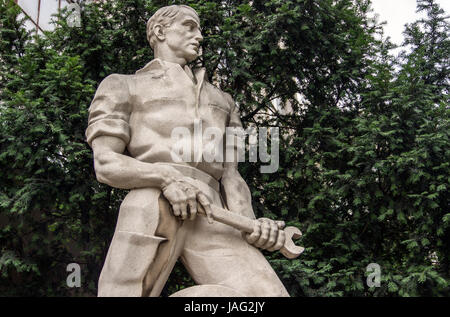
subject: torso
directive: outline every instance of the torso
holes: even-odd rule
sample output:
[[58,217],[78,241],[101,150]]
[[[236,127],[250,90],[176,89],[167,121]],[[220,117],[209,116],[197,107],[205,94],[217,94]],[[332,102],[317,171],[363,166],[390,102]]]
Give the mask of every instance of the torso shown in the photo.
[[[125,75],[128,84],[131,101],[131,113],[129,123],[131,131],[131,137],[128,147],[129,153],[136,159],[150,163],[163,162],[173,162],[173,146],[176,140],[172,139],[172,132],[174,128],[186,128],[192,137],[191,142],[192,161],[181,163],[196,167],[218,179],[222,176],[223,169],[223,162],[205,162],[202,157],[201,162],[194,162],[195,150],[205,151],[205,146],[208,140],[204,140],[203,146],[194,148],[194,126],[201,122],[202,136],[206,128],[213,127],[221,134],[220,138],[224,138],[225,130],[228,123],[231,108],[222,91],[200,78],[196,84],[179,65],[173,64],[167,70],[159,69],[139,73],[135,75]],[[200,71],[197,76],[205,73]]]

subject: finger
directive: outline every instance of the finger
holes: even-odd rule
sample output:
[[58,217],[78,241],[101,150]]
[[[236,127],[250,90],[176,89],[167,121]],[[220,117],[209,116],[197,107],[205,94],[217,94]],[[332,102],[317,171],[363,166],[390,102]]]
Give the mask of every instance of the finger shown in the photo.
[[[205,207],[207,205],[209,205],[209,201],[205,195],[203,193],[199,192],[197,194],[197,201],[202,205],[200,206]],[[206,214],[206,209],[205,212]],[[205,209],[204,207],[203,209]]]
[[283,229],[285,226],[285,222],[283,221],[276,221],[276,223],[279,229]]
[[181,217],[184,221],[187,217],[187,204],[185,202],[181,202],[183,203],[179,204],[181,213]]
[[174,202],[175,202],[181,205],[182,204],[186,202],[187,201],[187,197],[185,193],[186,192],[181,191],[177,191],[175,195]]
[[174,216],[179,217],[181,214],[181,212],[179,204],[172,204],[172,207]]
[[194,220],[196,218],[197,212],[197,201],[195,199],[192,199],[188,200],[189,209],[190,213],[190,220]]
[[270,227],[269,223],[267,221],[263,221],[261,225],[261,235],[257,242],[255,244],[258,248],[262,248],[267,241],[269,237]]
[[185,193],[187,198],[187,202],[189,207],[189,214],[190,220],[194,220],[197,214],[197,208],[196,193],[193,188],[187,188]]
[[278,235],[278,226],[274,221],[270,221],[269,223],[270,227],[270,231],[268,241],[264,244],[262,248],[264,249],[268,249],[275,245]]
[[199,192],[197,194],[197,199],[198,201],[202,206],[205,211],[208,221],[211,225],[213,222],[212,213],[212,209],[211,209],[209,200],[203,193]]
[[244,234],[246,241],[250,244],[254,244],[259,238],[261,234],[261,223],[258,221],[254,221],[254,223],[253,232],[250,234],[245,233],[245,236]]
[[195,199],[196,199],[196,198],[198,191],[197,191],[193,188],[187,188],[186,187],[185,194],[188,200]]
[[212,214],[213,214],[211,206],[209,204],[206,206],[204,206],[207,217],[208,223],[211,224],[214,222],[213,219]]
[[286,238],[285,233],[283,230],[279,230],[278,232],[278,236],[276,244],[272,247],[267,250],[269,251],[276,251],[282,248],[284,245]]

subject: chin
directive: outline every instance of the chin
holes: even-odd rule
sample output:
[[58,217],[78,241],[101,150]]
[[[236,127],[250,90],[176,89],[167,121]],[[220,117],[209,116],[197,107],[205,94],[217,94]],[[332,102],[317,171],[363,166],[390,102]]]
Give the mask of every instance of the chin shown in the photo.
[[187,62],[189,63],[193,61],[200,56],[198,55],[200,54],[194,53],[196,54],[191,54],[186,57]]

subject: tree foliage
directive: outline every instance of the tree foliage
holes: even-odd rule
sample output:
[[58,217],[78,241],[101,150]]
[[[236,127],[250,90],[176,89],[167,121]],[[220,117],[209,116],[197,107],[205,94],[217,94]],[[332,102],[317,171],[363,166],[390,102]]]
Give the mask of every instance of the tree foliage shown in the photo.
[[[258,215],[286,221],[301,228],[303,236],[300,242],[307,250],[296,260],[286,260],[279,253],[265,254],[292,296],[393,296],[450,295],[450,221],[448,192],[450,155],[448,94],[449,90],[449,25],[444,12],[431,0],[418,0],[418,10],[425,12],[427,17],[406,26],[404,50],[397,58],[390,54],[391,42],[380,38],[381,26],[369,18],[370,1],[363,0],[175,1],[115,0],[82,5],[81,27],[69,27],[64,10],[54,30],[38,37],[26,32],[17,7],[11,0],[0,0],[1,31],[0,100],[0,294],[33,296],[95,295],[97,281],[113,232],[120,203],[126,192],[97,183],[93,169],[92,153],[85,141],[88,108],[98,83],[110,73],[132,74],[153,58],[146,40],[145,23],[160,6],[176,3],[190,4],[200,14],[204,38],[202,57],[195,62],[207,67],[210,81],[231,94],[239,105],[245,126],[280,127],[280,169],[274,174],[259,174],[260,163],[241,162],[240,171],[252,191],[254,211]],[[167,295],[193,283],[183,268],[177,265],[162,295]],[[69,289],[66,285],[66,265],[73,262],[81,264],[82,288]],[[381,287],[368,288],[366,266],[377,262],[381,268]]]

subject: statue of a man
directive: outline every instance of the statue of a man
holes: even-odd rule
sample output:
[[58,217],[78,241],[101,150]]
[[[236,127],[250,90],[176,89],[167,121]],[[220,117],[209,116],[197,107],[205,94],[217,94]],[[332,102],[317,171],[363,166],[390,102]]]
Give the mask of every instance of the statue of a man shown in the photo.
[[[263,218],[257,220],[252,234],[245,234],[232,227],[212,220],[212,204],[254,219],[250,191],[237,169],[237,162],[224,162],[197,160],[186,162],[175,161],[173,129],[181,127],[189,130],[194,139],[194,124],[200,122],[203,130],[211,126],[221,130],[224,144],[226,127],[242,127],[238,110],[230,95],[221,91],[206,80],[205,69],[192,70],[186,65],[199,56],[199,46],[202,39],[199,16],[194,9],[183,5],[172,5],[158,10],[147,22],[147,37],[156,58],[132,75],[112,74],[103,80],[97,90],[90,108],[89,123],[86,133],[88,143],[93,148],[95,170],[98,181],[117,188],[130,189],[120,208],[116,229],[99,279],[98,296],[159,296],[176,261],[180,259],[198,286],[182,290],[180,294],[186,296],[288,296],[287,291],[259,249],[276,250],[281,249],[285,238],[282,223]],[[196,216],[201,206],[209,217]],[[237,151],[236,145],[225,145],[226,150]],[[201,155],[205,148],[195,149]]]

